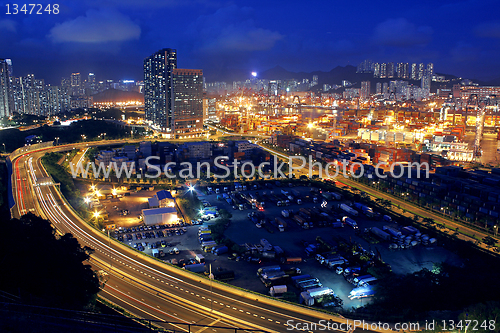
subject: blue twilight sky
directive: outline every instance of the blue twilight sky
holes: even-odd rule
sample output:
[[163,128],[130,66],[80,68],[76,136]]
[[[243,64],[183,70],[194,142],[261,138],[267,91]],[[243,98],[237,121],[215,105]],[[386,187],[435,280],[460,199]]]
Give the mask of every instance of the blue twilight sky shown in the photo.
[[[337,66],[354,65],[365,59],[381,62],[434,62],[436,72],[486,80],[500,78],[500,0],[466,1],[443,0],[395,1],[327,1],[323,0],[297,1],[264,0],[244,1],[207,0],[105,0],[59,1],[60,14],[6,14],[8,2],[12,11],[12,2],[0,1],[0,57],[13,59],[15,77],[31,73],[53,84],[59,84],[61,76],[68,76],[72,72],[94,72],[98,79],[142,79],[142,60],[159,49],[167,47],[178,49],[178,67],[203,69],[208,82],[225,78],[234,69],[242,71],[262,71],[279,65],[291,71],[328,71]],[[45,5],[47,0],[36,1]]]

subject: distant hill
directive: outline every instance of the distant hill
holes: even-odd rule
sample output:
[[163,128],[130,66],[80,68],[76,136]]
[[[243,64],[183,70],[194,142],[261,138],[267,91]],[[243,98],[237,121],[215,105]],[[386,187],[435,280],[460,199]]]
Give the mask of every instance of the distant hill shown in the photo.
[[131,92],[114,89],[108,89],[108,90],[98,93],[92,96],[94,101],[99,103],[108,102],[115,102],[138,101],[144,102],[144,95],[140,93],[136,92]]

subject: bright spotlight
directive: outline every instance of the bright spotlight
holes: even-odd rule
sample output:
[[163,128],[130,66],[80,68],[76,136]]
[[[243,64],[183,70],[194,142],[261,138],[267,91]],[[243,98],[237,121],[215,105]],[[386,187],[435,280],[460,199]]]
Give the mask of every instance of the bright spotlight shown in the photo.
[[257,77],[257,72],[253,72],[250,74],[254,77]]
[[90,203],[91,199],[90,201],[90,198],[86,197],[85,196],[84,201],[86,204]]
[[189,185],[188,190],[192,192],[193,190],[194,192],[194,186],[190,186]]
[[96,211],[93,213],[93,217],[96,218],[98,218],[100,215],[100,213]]

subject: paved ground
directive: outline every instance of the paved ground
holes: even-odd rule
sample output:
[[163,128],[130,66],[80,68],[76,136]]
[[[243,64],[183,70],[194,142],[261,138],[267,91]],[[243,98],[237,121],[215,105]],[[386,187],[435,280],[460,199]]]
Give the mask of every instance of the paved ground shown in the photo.
[[[225,209],[233,214],[232,221],[226,232],[226,236],[238,244],[251,243],[259,243],[262,238],[267,239],[271,244],[280,246],[289,257],[304,257],[304,262],[292,266],[300,268],[303,273],[315,276],[326,286],[331,288],[339,296],[344,300],[344,308],[357,307],[369,302],[369,299],[355,300],[349,300],[348,296],[353,287],[341,276],[321,265],[314,260],[305,258],[304,247],[300,244],[301,239],[312,243],[319,236],[326,240],[331,240],[333,236],[339,236],[347,240],[351,239],[359,243],[366,249],[372,251],[379,250],[383,260],[389,263],[395,273],[409,273],[425,268],[432,269],[433,264],[444,261],[459,265],[460,261],[454,254],[438,246],[429,247],[419,246],[411,249],[396,251],[388,250],[388,243],[380,243],[373,245],[358,237],[350,227],[335,229],[330,227],[305,230],[294,223],[289,223],[287,230],[281,233],[275,228],[272,234],[264,228],[258,228],[247,218],[247,214],[253,210],[235,210],[224,201],[217,200],[217,195],[204,195],[199,192],[201,200],[207,200],[214,206]],[[231,284],[265,294],[269,291],[256,276],[257,269],[262,266],[276,264],[271,262],[258,264],[254,264],[243,261],[229,260],[227,254],[219,256],[202,252],[198,240],[198,226],[186,226],[187,233],[180,235],[173,235],[169,237],[137,240],[134,236],[132,241],[126,241],[126,233],[116,234],[124,236],[124,242],[133,247],[136,242],[145,245],[145,253],[152,254],[149,243],[164,240],[171,245],[163,250],[167,251],[176,246],[180,251],[179,255],[166,255],[163,260],[193,258],[196,253],[203,253],[206,259],[207,265],[211,264],[213,269],[234,270],[235,278]],[[113,199],[108,199],[101,201],[109,213],[109,219],[116,223],[118,227],[129,228],[142,225],[142,221],[138,219],[141,209],[148,208],[147,198],[153,196],[155,192],[142,190],[138,192],[130,191],[131,195]],[[319,206],[319,204],[307,203],[285,207],[278,207],[271,203],[266,203],[265,216],[273,220],[276,216],[280,216],[283,208],[297,210],[301,207],[308,207]],[[384,222],[359,216],[356,220],[361,229],[377,226],[382,227]],[[310,195],[310,187],[293,187],[304,195]],[[259,192],[279,192],[281,188],[257,190]],[[131,213],[127,216],[120,215],[121,209],[128,209]],[[101,186],[102,191],[110,190],[109,186]],[[338,204],[338,202],[329,202],[328,205]],[[253,190],[242,193],[257,192]],[[299,292],[292,287],[291,291]],[[215,219],[208,223],[215,223]],[[169,228],[173,230],[178,228]]]
[[[224,201],[216,201],[217,194],[200,196],[200,199],[206,199],[214,205],[227,210],[233,214],[232,222],[224,234],[238,244],[251,243],[259,243],[261,238],[265,238],[273,245],[279,245],[291,257],[299,256],[304,257],[304,249],[299,242],[303,239],[312,243],[318,235],[327,240],[331,240],[333,236],[340,236],[347,240],[351,239],[361,244],[365,249],[375,251],[375,247],[380,251],[383,260],[389,263],[395,273],[409,273],[425,268],[432,269],[433,264],[444,261],[457,264],[461,261],[452,253],[438,246],[428,247],[418,246],[414,248],[398,251],[392,251],[388,249],[388,243],[380,243],[376,245],[371,245],[355,235],[354,230],[348,227],[336,229],[330,227],[305,230],[294,223],[289,223],[289,229],[281,234],[276,228],[272,234],[263,228],[258,228],[246,217],[251,210],[236,211]],[[310,274],[320,279],[323,284],[336,292],[344,301],[344,308],[357,307],[367,303],[368,299],[350,301],[347,297],[353,287],[343,277],[316,262],[313,258],[295,266],[299,267],[306,274]],[[259,279],[253,274],[258,267],[251,264],[225,260],[217,259],[221,265],[237,272],[236,278],[232,284],[260,292],[268,292]],[[361,229],[376,226],[380,227],[385,224],[381,221],[372,220],[359,216],[356,220]],[[273,219],[277,216],[281,216],[281,212],[284,207],[278,207],[268,202],[265,212],[266,217]],[[301,207],[308,207],[319,206],[318,204],[306,203],[302,205],[292,205],[285,208],[297,210]],[[304,194],[310,194],[310,188],[302,187],[293,188]],[[264,263],[260,266],[274,263]],[[335,203],[330,201],[329,206]],[[249,269],[252,274],[247,274]],[[274,191],[280,191],[277,187]],[[268,189],[259,191],[271,191]],[[245,193],[257,191],[246,191]]]

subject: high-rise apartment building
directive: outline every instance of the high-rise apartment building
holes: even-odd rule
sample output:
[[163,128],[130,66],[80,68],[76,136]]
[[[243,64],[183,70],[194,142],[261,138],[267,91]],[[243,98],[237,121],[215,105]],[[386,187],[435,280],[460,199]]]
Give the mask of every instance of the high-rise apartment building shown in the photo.
[[396,71],[397,73],[397,78],[401,78],[408,79],[410,78],[410,68],[409,63],[399,63],[398,62]]
[[81,74],[79,73],[73,73],[72,72],[70,81],[71,89],[71,94],[75,96],[83,95],[81,78]]
[[373,66],[374,77],[376,78],[380,78],[380,63],[375,63]]
[[88,76],[86,84],[86,89],[87,89],[86,93],[89,95],[91,95],[95,93],[96,91],[96,83],[95,74],[93,73],[89,73]]
[[427,66],[426,70],[426,74],[430,76],[432,79],[432,77],[435,73],[434,72],[434,68],[433,63],[428,63]]
[[381,63],[380,66],[380,76],[378,77],[382,78],[386,78],[387,76],[387,64],[385,63]]
[[0,117],[9,117],[12,113],[12,109],[11,111],[12,106],[10,90],[10,80],[8,64],[5,59],[0,59]]
[[13,69],[12,60],[10,59],[5,59],[5,63],[6,61],[9,77],[11,77],[12,79],[13,75]]
[[387,64],[387,73],[386,71],[387,78],[394,78],[395,69],[394,64],[394,62],[390,62],[388,63]]
[[421,80],[425,73],[425,65],[422,63],[421,62],[418,66],[417,79],[420,80]]
[[170,133],[174,128],[173,91],[172,86],[173,70],[177,68],[177,52],[173,49],[165,48],[153,54],[144,60],[144,86],[145,112],[146,120],[150,122],[154,128],[163,132]]
[[370,93],[371,85],[370,81],[362,81],[361,83],[360,98],[363,99],[367,99],[370,97]]
[[189,137],[201,135],[203,131],[203,74],[202,70],[192,69],[174,69],[172,79],[173,97],[174,95],[173,130],[176,137]]
[[413,80],[417,80],[418,78],[418,65],[416,63],[412,63],[411,68],[411,79]]

